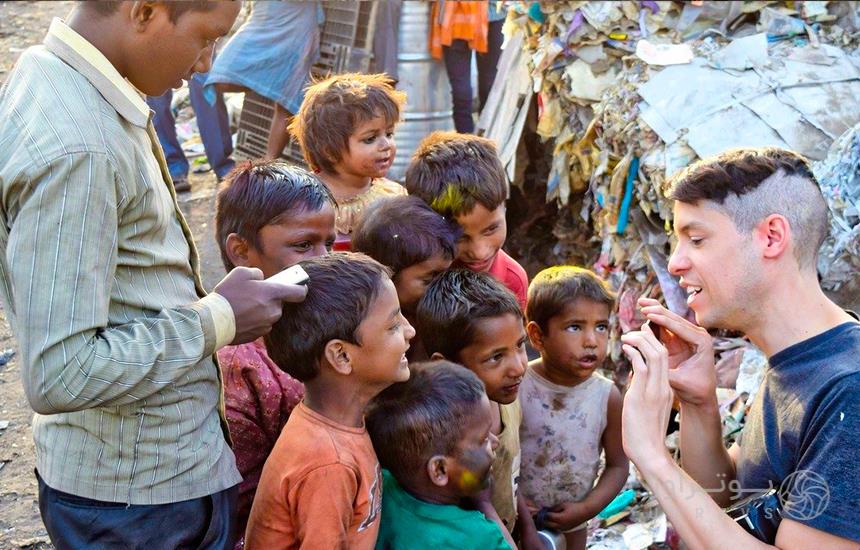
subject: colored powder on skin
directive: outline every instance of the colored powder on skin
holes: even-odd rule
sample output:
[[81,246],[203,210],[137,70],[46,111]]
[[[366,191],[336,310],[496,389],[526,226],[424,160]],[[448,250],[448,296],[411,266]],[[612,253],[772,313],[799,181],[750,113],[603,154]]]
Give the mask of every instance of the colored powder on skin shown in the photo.
[[438,212],[453,213],[459,212],[463,209],[464,198],[461,192],[455,185],[448,184],[441,195],[432,201],[431,207]]
[[471,492],[478,488],[479,481],[475,474],[470,471],[464,471],[461,475],[458,481],[460,488],[465,492]]

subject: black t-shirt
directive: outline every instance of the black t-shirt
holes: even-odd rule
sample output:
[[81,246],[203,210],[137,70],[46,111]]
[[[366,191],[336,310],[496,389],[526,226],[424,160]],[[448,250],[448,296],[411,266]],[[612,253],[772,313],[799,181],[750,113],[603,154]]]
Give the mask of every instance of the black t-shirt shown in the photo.
[[821,334],[789,347],[770,358],[761,387],[751,407],[741,441],[741,455],[738,465],[738,480],[745,492],[772,487],[780,490],[783,504],[782,516],[834,535],[860,541],[860,384],[860,324],[851,322],[842,324]]

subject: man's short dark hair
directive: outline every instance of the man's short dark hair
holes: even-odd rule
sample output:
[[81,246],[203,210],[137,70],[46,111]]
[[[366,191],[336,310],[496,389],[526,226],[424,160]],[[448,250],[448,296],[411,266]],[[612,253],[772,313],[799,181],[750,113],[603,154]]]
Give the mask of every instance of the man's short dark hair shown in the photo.
[[360,345],[356,333],[359,326],[365,319],[384,281],[390,277],[390,270],[363,253],[339,252],[307,260],[299,263],[308,274],[308,290],[305,300],[300,303],[284,303],[282,316],[265,338],[266,349],[273,362],[291,376],[303,382],[311,380],[319,374],[319,364],[328,341],[338,339]]
[[457,446],[463,436],[462,429],[477,409],[477,405],[485,393],[484,385],[474,373],[462,366],[446,361],[434,361],[410,366],[411,374],[409,380],[394,384],[382,392],[371,402],[365,418],[366,426],[381,465],[391,471],[395,478],[402,483],[407,483],[418,476],[427,475],[427,462],[435,455],[456,456]]
[[379,199],[366,209],[353,231],[352,240],[352,250],[359,252],[363,252],[392,269],[395,275],[406,268],[425,261],[440,254],[453,260],[456,250],[456,242],[461,230],[455,221],[445,218],[433,210],[421,198],[410,196],[398,196]]
[[780,214],[786,218],[794,234],[794,253],[801,267],[816,265],[818,251],[828,233],[828,207],[808,161],[798,153],[778,148],[769,148],[731,150],[695,163],[674,176],[670,184],[669,198],[688,204],[696,204],[700,201],[710,201],[731,218],[739,230],[748,232],[770,214]]
[[336,202],[330,191],[316,176],[301,168],[279,161],[246,161],[238,165],[226,178],[217,196],[216,215],[216,237],[225,269],[229,271],[235,267],[227,255],[226,246],[227,237],[233,232],[259,249],[260,245],[258,232],[265,226],[278,224],[301,212],[317,212],[327,204],[336,209]]
[[[159,2],[167,8],[170,21],[175,24],[182,14],[191,11],[211,11],[217,4],[210,0],[166,0]],[[80,3],[99,15],[104,16],[109,16],[116,12],[123,0],[91,0]]]
[[432,133],[421,142],[413,155],[405,175],[405,186],[410,194],[420,197],[439,213],[448,218],[470,213],[478,203],[491,211],[503,204],[507,197],[508,189],[505,172],[499,159],[496,147],[491,140],[469,134],[442,131]]
[[548,323],[550,319],[560,314],[566,305],[578,299],[585,299],[607,305],[610,311],[615,303],[616,296],[607,283],[590,270],[584,268],[572,266],[555,266],[539,272],[529,286],[526,313],[527,320],[535,323],[545,332],[548,328]]
[[480,320],[511,314],[523,319],[523,314],[515,297],[508,289],[487,273],[470,271],[465,269],[455,269],[440,274],[429,286],[417,306],[417,329],[428,355],[438,352],[448,359],[457,361],[461,351],[470,345],[473,339],[476,325]]

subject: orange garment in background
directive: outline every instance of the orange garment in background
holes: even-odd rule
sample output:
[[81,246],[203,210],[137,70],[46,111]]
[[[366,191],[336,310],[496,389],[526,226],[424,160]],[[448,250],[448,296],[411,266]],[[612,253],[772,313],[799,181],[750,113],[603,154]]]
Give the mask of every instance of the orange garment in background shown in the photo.
[[469,47],[479,53],[486,53],[488,49],[488,23],[489,11],[488,0],[464,1],[440,0],[433,3],[431,12],[430,47],[432,56],[437,59],[442,59],[442,46],[450,46],[454,40],[461,39],[467,41]]

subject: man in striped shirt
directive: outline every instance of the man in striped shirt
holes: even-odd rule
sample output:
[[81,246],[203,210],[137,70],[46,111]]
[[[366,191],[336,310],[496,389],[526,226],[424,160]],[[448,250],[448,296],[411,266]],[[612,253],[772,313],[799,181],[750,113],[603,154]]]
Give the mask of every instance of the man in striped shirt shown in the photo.
[[195,73],[208,71],[215,41],[229,31],[240,9],[240,2],[81,2],[66,22],[54,20],[43,44],[25,51],[0,92],[0,296],[19,343],[25,392],[36,414],[33,421],[42,516],[55,547],[220,548],[229,546],[236,488],[240,478],[226,437],[220,376],[211,355],[221,346],[251,341],[267,332],[280,315],[283,301],[302,301],[305,288],[262,281],[260,270],[235,269],[207,296],[200,281],[197,251],[179,208],[148,109],[140,94],[159,95]]

